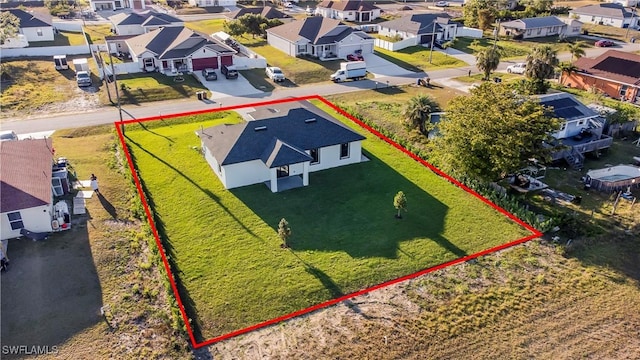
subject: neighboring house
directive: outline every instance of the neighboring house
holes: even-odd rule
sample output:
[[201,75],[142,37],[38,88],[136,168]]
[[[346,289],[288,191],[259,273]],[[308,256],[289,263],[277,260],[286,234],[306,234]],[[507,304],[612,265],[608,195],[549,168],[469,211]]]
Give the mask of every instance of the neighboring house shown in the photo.
[[244,15],[248,14],[252,14],[259,15],[267,19],[284,19],[292,17],[280,11],[273,7],[269,6],[263,7],[253,7],[239,8],[238,10],[225,14],[225,17],[230,20],[235,20]]
[[236,0],[188,0],[188,2],[191,6],[204,7],[235,7],[236,5]]
[[381,9],[374,5],[374,2],[362,0],[325,0],[316,6],[315,14],[326,18],[358,22],[370,22],[381,16]]
[[610,0],[607,2],[619,4],[625,7],[633,7],[637,6],[640,2],[640,1],[636,0]]
[[308,18],[281,25],[267,30],[267,40],[268,44],[292,56],[309,55],[317,57],[321,60],[343,58],[357,51],[367,54],[373,53],[374,39],[362,31],[353,29],[337,20],[320,17],[308,17]]
[[51,138],[0,142],[0,200],[0,241],[21,236],[20,232],[23,228],[33,232],[52,232],[53,201],[52,182],[53,149]]
[[520,19],[508,22],[500,23],[500,34],[512,37],[516,39],[525,39],[551,36],[568,37],[580,35],[582,25],[578,20],[572,19],[567,19],[567,23],[561,19],[555,16],[540,17]]
[[552,154],[552,161],[565,159],[570,166],[577,168],[581,168],[584,160],[584,154],[608,148],[612,145],[613,139],[607,135],[603,135],[604,126],[606,125],[606,119],[602,117],[599,113],[589,108],[577,100],[572,94],[566,93],[555,93],[539,96],[540,103],[551,111],[550,115],[559,119],[562,121],[561,128],[552,135],[557,140],[551,146],[560,148]]
[[248,114],[257,120],[231,125],[220,125],[197,131],[205,158],[226,189],[261,183],[265,183],[273,193],[291,188],[309,185],[309,173],[317,171],[362,162],[361,144],[365,137],[352,130],[329,115],[307,102],[294,102],[285,104],[279,104],[274,108],[264,109]]
[[[515,10],[518,6],[520,1],[516,0],[505,0],[503,1],[499,1],[495,2],[495,5],[498,10]],[[463,0],[463,6],[467,4],[470,0]]]
[[237,52],[229,46],[207,35],[195,32],[185,27],[170,26],[156,30],[124,40],[133,61],[139,63],[140,68],[144,71],[159,71],[169,75],[174,75],[179,72],[191,72],[208,68],[216,69],[223,65],[233,65],[233,55]]
[[450,16],[445,13],[430,13],[428,14],[418,14],[408,15],[401,18],[385,22],[379,23],[379,35],[394,37],[398,35],[403,39],[415,38],[416,45],[423,44],[431,44],[432,39],[435,35],[435,40],[442,41],[447,41],[455,38],[456,30],[459,24],[452,21]]
[[17,17],[20,21],[19,34],[23,35],[27,42],[54,41],[54,28],[53,28],[51,16],[44,14],[33,12],[28,12],[21,9],[8,9],[3,11],[3,12],[7,11]]
[[170,15],[149,10],[144,12],[134,13],[122,13],[109,17],[109,19],[113,25],[113,32],[117,35],[140,35],[163,27],[176,26],[184,26],[184,22],[182,20]]
[[145,0],[90,0],[90,7],[95,11],[112,10],[129,9],[138,10],[142,10],[146,9],[146,4]]
[[621,4],[605,3],[590,5],[570,10],[569,15],[574,18],[584,23],[589,23],[607,25],[622,28],[633,27],[638,26],[638,16],[635,16],[632,12],[628,11]]
[[640,54],[637,54],[615,50],[609,50],[595,58],[582,57],[572,64],[578,69],[569,73],[562,73],[562,83],[567,86],[587,90],[595,88],[601,91],[610,97],[635,103],[640,105]]

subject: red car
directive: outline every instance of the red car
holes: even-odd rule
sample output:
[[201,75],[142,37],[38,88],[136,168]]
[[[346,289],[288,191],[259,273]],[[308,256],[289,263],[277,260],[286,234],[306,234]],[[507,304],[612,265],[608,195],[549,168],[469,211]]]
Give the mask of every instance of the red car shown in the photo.
[[615,45],[616,44],[612,41],[608,40],[599,40],[595,42],[595,46],[598,47],[610,47]]
[[364,61],[364,59],[362,55],[360,54],[348,54],[347,56],[347,60],[350,61]]

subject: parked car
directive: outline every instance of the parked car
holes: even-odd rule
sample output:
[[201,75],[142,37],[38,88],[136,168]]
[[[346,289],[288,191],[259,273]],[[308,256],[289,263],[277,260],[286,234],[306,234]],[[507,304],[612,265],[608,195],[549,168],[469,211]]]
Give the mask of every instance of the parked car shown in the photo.
[[448,7],[449,5],[450,4],[446,1],[439,1],[435,3],[436,6],[441,7]]
[[234,79],[238,78],[238,74],[237,70],[234,69],[233,66],[223,65],[221,67],[221,72],[224,76],[225,74],[226,79]]
[[17,135],[14,131],[8,130],[3,130],[5,131],[0,131],[0,141],[5,141],[18,140],[18,136]]
[[78,86],[81,87],[90,86],[92,85],[92,81],[89,72],[85,71],[78,71],[76,74],[76,81]]
[[525,73],[526,69],[526,63],[517,63],[507,67],[507,69],[506,69],[508,73],[523,74]]
[[281,69],[278,67],[267,67],[265,71],[268,78],[276,82],[281,82],[285,80],[285,76]]
[[364,61],[364,57],[360,54],[348,54],[346,58],[347,58],[348,61]]
[[284,5],[285,8],[292,8],[295,6],[290,2],[286,2]]
[[599,40],[595,42],[595,46],[598,47],[610,47],[615,45],[616,44],[612,41],[608,40]]
[[202,74],[205,79],[205,80],[210,81],[217,80],[217,75],[214,69],[212,68],[206,68],[202,70]]

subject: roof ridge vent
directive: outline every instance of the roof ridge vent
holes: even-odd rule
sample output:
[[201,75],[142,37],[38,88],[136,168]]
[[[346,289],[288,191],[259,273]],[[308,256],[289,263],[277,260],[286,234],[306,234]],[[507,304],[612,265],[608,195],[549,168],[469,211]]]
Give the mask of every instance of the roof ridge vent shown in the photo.
[[305,123],[313,123],[317,121],[316,118],[312,118],[304,120]]
[[259,127],[255,127],[254,130],[256,131],[260,131],[267,130],[267,126],[257,126]]

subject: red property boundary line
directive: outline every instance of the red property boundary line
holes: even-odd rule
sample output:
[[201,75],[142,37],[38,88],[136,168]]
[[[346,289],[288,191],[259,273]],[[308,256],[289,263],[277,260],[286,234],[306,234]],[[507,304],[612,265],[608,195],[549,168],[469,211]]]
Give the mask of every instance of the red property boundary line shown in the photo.
[[[543,235],[541,232],[479,194],[434,166],[385,136],[379,132],[318,95],[299,97],[224,107],[159,116],[123,121],[114,123],[117,132],[139,195],[158,248],[173,291],[176,299],[193,348],[199,348],[261,328],[265,327],[330,306],[354,297],[410,279],[457,264],[464,262],[523,243]],[[242,108],[263,106],[295,101],[304,101],[306,100],[319,100],[340,114],[344,116],[421,164],[458,187],[469,193],[523,227],[532,232],[529,236],[447,262],[352,293],[291,313],[201,342],[197,342],[184,306],[180,297],[177,286],[155,224],[153,216],[145,196],[122,131],[120,125],[132,124],[142,122],[231,110]]]

